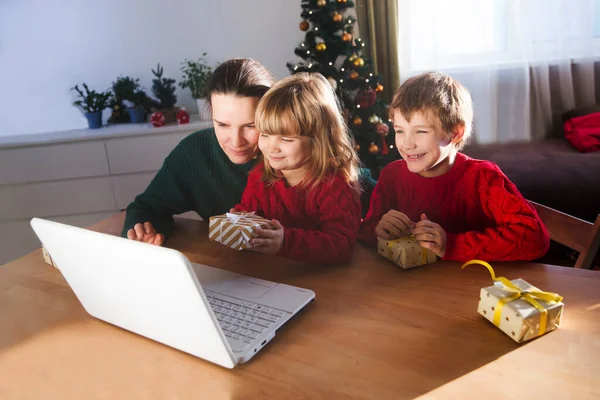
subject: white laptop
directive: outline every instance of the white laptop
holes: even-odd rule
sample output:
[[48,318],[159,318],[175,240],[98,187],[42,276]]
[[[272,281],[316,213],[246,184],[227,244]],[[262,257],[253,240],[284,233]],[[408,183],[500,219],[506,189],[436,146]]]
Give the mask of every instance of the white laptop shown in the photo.
[[314,291],[250,277],[190,262],[183,254],[175,250],[147,244],[41,219],[35,218],[30,222],[33,229],[83,306],[89,314],[99,319],[227,368],[248,361],[270,341],[280,327],[315,297]]

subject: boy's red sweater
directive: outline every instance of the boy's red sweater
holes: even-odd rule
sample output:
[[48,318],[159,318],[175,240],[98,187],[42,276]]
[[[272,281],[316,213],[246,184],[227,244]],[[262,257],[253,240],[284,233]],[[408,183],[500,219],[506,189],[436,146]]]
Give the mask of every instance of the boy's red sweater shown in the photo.
[[408,170],[406,162],[402,160],[391,163],[383,169],[372,197],[369,211],[362,225],[359,237],[372,245],[376,244],[375,228],[383,215],[392,209],[402,212],[415,222],[419,221],[424,212],[430,220],[439,224],[447,232],[447,246],[443,259],[463,261],[478,259],[489,261],[532,260],[543,256],[549,248],[549,238],[547,230],[534,209],[520,193],[515,186],[494,163],[471,158],[459,152],[450,171],[438,177],[425,178]]

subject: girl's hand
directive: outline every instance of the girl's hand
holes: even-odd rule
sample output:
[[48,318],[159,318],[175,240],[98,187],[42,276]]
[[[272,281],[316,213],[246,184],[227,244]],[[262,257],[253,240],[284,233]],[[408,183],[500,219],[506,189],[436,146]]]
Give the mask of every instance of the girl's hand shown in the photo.
[[272,229],[257,229],[257,233],[258,237],[251,239],[250,244],[253,246],[247,250],[269,254],[278,254],[283,244],[284,236],[284,228],[278,220],[272,219]]
[[415,227],[415,223],[410,220],[410,218],[403,213],[395,210],[391,210],[382,217],[375,230],[376,236],[388,240],[401,237]]
[[150,222],[146,222],[143,224],[138,222],[133,228],[128,230],[127,235],[128,239],[142,242],[155,245],[160,246],[164,243],[165,238],[163,234],[157,233],[155,229]]
[[429,220],[426,215],[423,213],[420,220],[412,230],[412,234],[414,235],[420,246],[430,250],[439,257],[442,258],[445,253],[447,241],[447,236],[445,231],[440,225]]

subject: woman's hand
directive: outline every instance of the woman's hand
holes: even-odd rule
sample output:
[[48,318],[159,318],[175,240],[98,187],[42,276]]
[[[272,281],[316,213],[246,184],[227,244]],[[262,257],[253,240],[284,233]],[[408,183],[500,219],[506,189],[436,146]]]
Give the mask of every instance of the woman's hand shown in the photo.
[[284,228],[278,220],[272,219],[272,229],[257,229],[256,232],[258,236],[250,240],[250,244],[254,247],[249,248],[249,250],[266,254],[278,254],[282,247],[284,238]]
[[416,225],[412,232],[420,246],[430,250],[439,257],[442,258],[445,253],[447,241],[447,236],[445,231],[440,225],[429,220],[426,215],[423,213],[420,220]]
[[163,234],[157,233],[155,229],[150,222],[146,222],[143,224],[138,222],[133,228],[128,230],[127,235],[127,239],[138,241],[155,245],[160,246],[164,243],[165,238]]
[[395,210],[390,210],[389,212],[383,215],[375,230],[376,236],[386,240],[390,240],[396,238],[401,237],[415,227],[415,223],[410,220],[410,218],[403,213]]

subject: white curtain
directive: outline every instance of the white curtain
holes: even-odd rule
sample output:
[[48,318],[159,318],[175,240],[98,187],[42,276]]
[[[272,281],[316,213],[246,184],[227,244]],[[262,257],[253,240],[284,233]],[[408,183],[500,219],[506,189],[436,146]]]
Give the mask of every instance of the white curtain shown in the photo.
[[448,73],[463,83],[471,91],[475,109],[475,127],[474,140],[479,143],[492,143],[514,141],[527,141],[549,137],[560,122],[561,113],[570,109],[596,104],[600,95],[600,0],[398,0],[399,18],[399,60],[401,81],[420,73],[434,70]]

